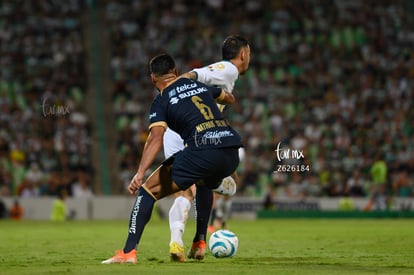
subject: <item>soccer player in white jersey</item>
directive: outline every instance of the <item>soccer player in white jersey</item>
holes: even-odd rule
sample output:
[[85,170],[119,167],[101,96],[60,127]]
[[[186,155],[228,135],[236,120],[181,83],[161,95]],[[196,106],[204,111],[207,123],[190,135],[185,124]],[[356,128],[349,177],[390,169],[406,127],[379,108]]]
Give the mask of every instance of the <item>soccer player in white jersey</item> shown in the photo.
[[[222,88],[231,93],[239,76],[245,73],[249,67],[250,59],[250,47],[248,41],[244,38],[238,35],[231,35],[225,39],[222,45],[222,56],[223,60],[201,68],[196,69],[181,75],[211,86],[217,86]],[[170,245],[170,255],[172,260],[182,262],[185,260],[184,251],[184,244],[182,238],[192,201],[194,200],[194,193],[195,191],[194,186],[192,188],[179,192],[169,212],[169,221],[171,234]],[[183,149],[184,145],[180,136],[172,130],[168,128],[164,136],[164,153],[166,158]],[[224,179],[221,185],[215,190],[216,194],[223,194],[229,196],[234,195],[236,188],[237,175],[235,174]],[[203,259],[207,244],[194,241],[191,249],[188,254],[188,258]],[[206,234],[209,217],[204,217],[196,214],[197,223],[205,224]],[[230,211],[229,204],[231,200],[226,200],[223,204]],[[220,110],[224,111],[224,105],[219,105]],[[224,213],[223,218],[227,217],[228,213]]]

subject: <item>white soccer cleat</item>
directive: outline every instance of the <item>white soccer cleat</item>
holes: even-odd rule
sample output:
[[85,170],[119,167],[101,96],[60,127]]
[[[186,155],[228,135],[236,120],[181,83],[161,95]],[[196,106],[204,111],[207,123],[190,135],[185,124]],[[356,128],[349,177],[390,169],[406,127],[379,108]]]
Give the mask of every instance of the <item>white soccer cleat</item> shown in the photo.
[[236,193],[237,187],[235,180],[230,176],[229,176],[225,178],[224,178],[219,186],[215,189],[213,189],[213,192],[221,194],[221,195],[232,196]]

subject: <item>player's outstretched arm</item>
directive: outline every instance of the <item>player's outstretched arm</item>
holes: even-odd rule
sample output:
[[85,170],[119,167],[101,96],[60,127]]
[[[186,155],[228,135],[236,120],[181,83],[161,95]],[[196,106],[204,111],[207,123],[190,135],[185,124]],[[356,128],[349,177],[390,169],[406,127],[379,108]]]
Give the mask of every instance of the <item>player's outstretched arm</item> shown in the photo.
[[233,94],[228,92],[224,89],[222,89],[222,92],[218,98],[216,98],[216,102],[220,104],[224,104],[227,105],[235,103],[236,100],[234,95]]
[[137,172],[131,181],[128,187],[129,194],[135,195],[143,183],[145,173],[149,168],[153,162],[156,156],[163,146],[163,137],[165,130],[165,128],[161,126],[155,126],[151,128],[150,133],[145,144],[140,163]]
[[190,71],[185,73],[184,73],[179,76],[179,78],[188,78],[192,80],[197,80],[197,75],[194,71]]

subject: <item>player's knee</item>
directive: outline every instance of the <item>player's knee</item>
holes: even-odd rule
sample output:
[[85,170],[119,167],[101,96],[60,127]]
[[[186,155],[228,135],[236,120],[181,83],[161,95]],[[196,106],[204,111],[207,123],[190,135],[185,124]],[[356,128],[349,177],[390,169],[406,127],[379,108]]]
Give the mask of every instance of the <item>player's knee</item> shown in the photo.
[[186,190],[182,192],[182,196],[187,199],[190,203],[193,202],[194,198],[194,193],[192,188],[190,188],[186,189]]
[[183,197],[187,199],[190,203],[193,202],[194,198],[194,196],[191,192],[191,194],[183,194]]

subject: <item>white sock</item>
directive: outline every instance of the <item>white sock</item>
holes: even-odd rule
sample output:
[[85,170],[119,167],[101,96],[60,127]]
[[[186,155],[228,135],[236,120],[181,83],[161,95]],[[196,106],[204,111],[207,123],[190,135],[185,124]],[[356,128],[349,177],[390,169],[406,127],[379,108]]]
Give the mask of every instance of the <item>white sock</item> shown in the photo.
[[229,218],[231,213],[232,201],[231,199],[227,199],[226,201],[225,199],[223,211],[224,212],[223,219],[225,221],[227,221]]
[[186,222],[188,218],[188,213],[191,207],[191,202],[186,198],[182,196],[176,198],[169,212],[169,220],[171,235],[170,243],[175,242],[182,246],[184,245],[182,238],[184,231]]

